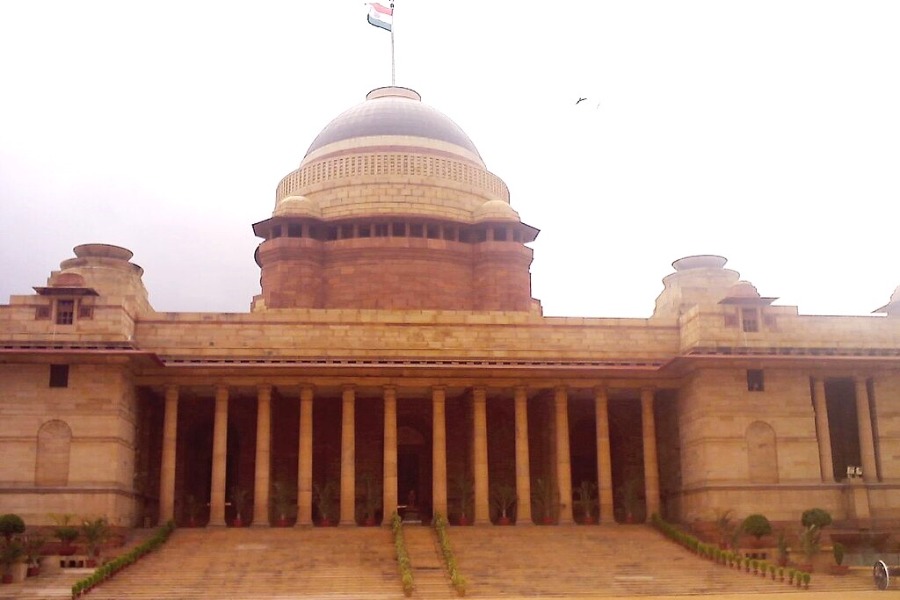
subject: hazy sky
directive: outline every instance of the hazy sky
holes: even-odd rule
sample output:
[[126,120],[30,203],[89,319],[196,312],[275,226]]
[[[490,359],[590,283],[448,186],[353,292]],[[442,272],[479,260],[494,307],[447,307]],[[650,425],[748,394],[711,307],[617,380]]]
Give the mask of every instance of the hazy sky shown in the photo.
[[[648,317],[673,260],[694,253],[720,254],[762,293],[809,314],[865,314],[886,303],[900,280],[898,210],[900,191],[900,1],[790,0],[471,2],[397,1],[395,15],[397,85],[410,86],[469,133],[490,170],[509,184],[513,206],[525,222],[542,230],[534,247],[533,292],[549,315]],[[367,24],[364,3],[354,0],[247,2],[2,0],[0,15],[0,303],[39,284],[81,243],[105,242],[132,249],[157,311],[246,311],[259,288],[251,224],[271,216],[276,184],[299,163],[316,134],[335,116],[362,101],[370,89],[390,84],[390,34]]]

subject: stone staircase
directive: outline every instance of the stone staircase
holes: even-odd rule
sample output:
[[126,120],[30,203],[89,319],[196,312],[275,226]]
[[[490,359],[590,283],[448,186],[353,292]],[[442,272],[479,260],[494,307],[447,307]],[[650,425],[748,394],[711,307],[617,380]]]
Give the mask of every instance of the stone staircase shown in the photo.
[[404,526],[404,535],[413,570],[415,586],[413,597],[430,599],[455,598],[456,594],[450,583],[434,530],[428,526],[417,526]]
[[162,550],[151,554],[90,593],[91,600],[136,599],[147,598],[157,600],[173,599],[272,598],[399,598],[403,596],[389,531],[382,528],[230,529],[178,529]]
[[[383,528],[247,529],[178,529],[163,547],[88,594],[90,600],[240,598],[245,599],[348,598],[367,600],[404,599],[389,529]],[[801,589],[702,560],[645,526],[604,525],[549,527],[450,527],[450,538],[461,571],[469,583],[466,596],[481,600],[538,597],[612,597],[798,593]],[[417,585],[412,598],[426,600],[454,598],[432,528],[406,525],[404,531]],[[68,598],[73,581],[90,573],[89,569],[67,570],[0,587],[0,600]],[[874,590],[870,568],[865,566],[842,578],[814,572],[810,591],[851,592]]]
[[[666,540],[650,527],[610,525],[605,526],[531,527],[456,527],[450,529],[450,537],[460,570],[469,583],[466,595],[473,598],[549,597],[599,597],[663,595],[711,595],[802,592],[787,584],[711,563]],[[810,590],[847,591],[873,590],[870,570],[862,570],[843,577],[814,573]]]

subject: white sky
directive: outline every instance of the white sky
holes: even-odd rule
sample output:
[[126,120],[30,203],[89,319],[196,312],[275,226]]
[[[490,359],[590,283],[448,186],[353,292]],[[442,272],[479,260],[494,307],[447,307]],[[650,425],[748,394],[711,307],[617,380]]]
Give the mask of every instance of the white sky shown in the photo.
[[[865,314],[886,303],[900,280],[897,219],[900,183],[900,1],[790,0],[475,2],[397,1],[395,16],[397,84],[416,89],[428,103],[454,119],[472,138],[490,170],[505,180],[523,221],[542,230],[534,247],[533,292],[549,315],[648,317],[673,259],[696,253],[720,254],[765,296],[775,296],[809,314]],[[271,216],[277,182],[298,165],[312,139],[333,117],[362,101],[369,90],[390,83],[390,34],[367,24],[361,0],[227,2],[2,0],[0,15],[0,304],[12,294],[30,294],[78,243],[105,242],[133,250],[157,311],[246,311],[259,288],[251,224]]]

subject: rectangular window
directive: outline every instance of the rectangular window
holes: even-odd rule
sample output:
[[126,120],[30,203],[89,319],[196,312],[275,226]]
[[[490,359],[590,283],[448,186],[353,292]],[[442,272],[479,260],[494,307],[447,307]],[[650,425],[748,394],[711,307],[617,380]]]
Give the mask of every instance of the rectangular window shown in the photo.
[[443,230],[443,236],[445,240],[453,241],[457,241],[457,231],[455,227],[445,226]]
[[58,300],[56,308],[56,323],[62,325],[73,324],[74,320],[75,302],[74,300]]
[[78,319],[93,319],[93,307],[91,306],[79,305],[78,314]]
[[427,238],[432,239],[438,239],[440,235],[440,231],[438,225],[434,224],[428,224],[426,230],[426,234]]
[[505,228],[496,227],[493,231],[494,241],[507,241],[507,232]]
[[406,237],[406,224],[399,222],[394,222],[392,225],[392,237]]
[[378,223],[374,225],[374,233],[375,237],[388,237],[389,225],[386,223]]
[[51,306],[39,306],[35,308],[35,320],[49,320],[51,316]]
[[56,388],[64,388],[68,387],[69,369],[69,365],[65,364],[50,364],[49,387]]
[[302,224],[288,224],[288,237],[297,238],[302,237]]
[[424,229],[423,224],[410,224],[410,230],[409,237],[415,237],[420,238],[424,236]]
[[360,224],[357,229],[359,238],[366,238],[371,237],[371,230],[370,225],[366,224]]
[[759,332],[758,311],[755,309],[748,309],[746,308],[741,310],[743,332]]
[[747,385],[748,391],[755,392],[760,391],[764,391],[764,376],[762,370],[755,369],[751,369],[746,371],[747,381]]

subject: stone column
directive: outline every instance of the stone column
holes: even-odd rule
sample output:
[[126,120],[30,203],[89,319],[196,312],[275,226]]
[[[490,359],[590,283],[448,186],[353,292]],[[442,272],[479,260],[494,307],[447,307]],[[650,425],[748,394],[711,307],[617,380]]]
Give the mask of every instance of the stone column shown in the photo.
[[822,482],[830,482],[834,481],[833,461],[827,405],[825,391],[825,383],[823,378],[818,377],[813,380],[813,397],[820,464],[821,478]]
[[210,513],[209,526],[226,526],[225,518],[226,484],[228,410],[229,394],[227,386],[218,386],[216,389],[213,440],[213,448],[211,484]]
[[658,461],[655,430],[654,405],[654,388],[644,388],[641,392],[642,415],[643,448],[646,506],[648,519],[654,513],[658,513],[660,509]]
[[270,476],[271,434],[271,403],[272,385],[260,385],[258,389],[257,426],[255,468],[254,503],[253,526],[260,527],[269,526],[269,498]]
[[474,446],[473,450],[474,496],[474,506],[473,525],[490,524],[489,474],[488,461],[486,411],[486,389],[476,387],[473,391],[473,418],[474,430],[473,434]]
[[296,526],[312,526],[312,460],[313,438],[313,387],[306,386],[301,388],[300,402],[298,465],[298,513]]
[[557,489],[560,503],[559,516],[559,524],[573,524],[571,472],[568,415],[568,404],[567,389],[561,386],[556,388],[555,393],[556,454],[557,470]]
[[516,525],[532,525],[529,452],[527,401],[527,389],[521,386],[515,389],[514,401],[515,405],[515,442],[516,464],[516,493],[517,497],[516,512]]
[[355,525],[355,392],[353,386],[347,386],[343,389],[342,400],[342,429],[340,515],[339,526]]
[[614,523],[614,503],[612,479],[611,456],[609,433],[608,410],[608,397],[606,388],[598,386],[595,390],[595,411],[597,459],[598,493],[600,518],[600,523]]
[[435,387],[432,391],[433,417],[433,429],[432,434],[433,440],[432,493],[433,513],[440,513],[447,518],[447,472],[446,439],[445,392],[444,387]]
[[398,491],[397,420],[397,400],[396,389],[388,386],[384,388],[384,445],[383,468],[383,525],[391,527],[391,516],[398,508]]
[[160,472],[159,521],[163,524],[174,519],[176,454],[177,440],[178,403],[179,390],[177,386],[170,385],[165,387],[165,406],[163,432],[163,442]]
[[867,382],[864,377],[855,377],[855,386],[856,404],[859,434],[860,451],[863,473],[863,479],[866,483],[879,481],[876,466],[874,438],[871,417]]

